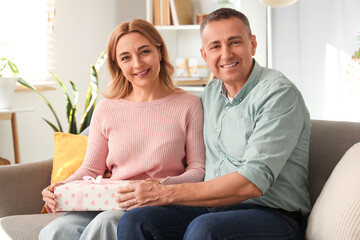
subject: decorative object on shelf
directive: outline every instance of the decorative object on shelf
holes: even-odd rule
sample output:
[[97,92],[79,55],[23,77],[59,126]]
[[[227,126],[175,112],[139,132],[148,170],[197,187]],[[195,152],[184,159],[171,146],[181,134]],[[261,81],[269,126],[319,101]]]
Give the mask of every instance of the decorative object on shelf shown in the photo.
[[0,57],[0,109],[11,109],[14,92],[18,78],[18,73],[19,75],[18,69],[16,65],[11,59],[4,57]]
[[172,19],[173,25],[192,25],[193,23],[193,13],[192,9],[191,2],[190,0],[170,0],[170,6]]
[[170,10],[170,0],[153,0],[153,24],[156,25],[171,25]]
[[196,14],[196,24],[201,25],[201,24],[208,14]]
[[296,0],[260,0],[261,3],[267,6],[272,7],[283,7],[288,6],[295,3],[296,2],[298,1]]
[[[97,98],[98,88],[98,72],[105,60],[107,56],[106,51],[103,51],[98,58],[95,65],[91,66],[90,71],[90,82],[87,93],[85,105],[85,109],[81,120],[80,129],[77,128],[76,118],[77,108],[78,94],[78,90],[75,84],[71,81],[70,81],[72,88],[74,99],[74,103],[72,103],[66,88],[62,81],[53,73],[51,73],[54,78],[59,84],[61,86],[64,93],[65,99],[67,118],[69,125],[69,133],[77,134],[81,132],[89,126],[90,122]],[[48,106],[52,112],[57,122],[57,126],[49,121],[43,118],[44,121],[49,124],[52,129],[56,132],[63,132],[63,129],[56,113],[49,101],[45,97],[42,93],[31,84],[19,77],[19,83],[24,86],[32,90],[38,94],[45,102]]]
[[206,64],[202,59],[198,58],[176,58],[175,63],[176,67],[175,74],[175,79],[183,78],[202,79],[207,78],[209,74],[208,68]]
[[216,10],[222,8],[234,8],[234,7],[233,3],[229,2],[229,0],[218,0],[218,1],[214,3],[213,8],[213,10]]
[[164,26],[173,25],[193,25],[193,13],[192,9],[191,0],[147,0],[147,8],[152,8],[147,13],[147,20],[151,22],[157,26],[166,25]]
[[176,65],[174,81],[176,85],[185,85],[189,86],[190,85],[192,86],[197,85],[201,86],[207,84],[209,75],[209,71],[208,67],[204,61],[200,58],[176,58],[176,62],[175,60]]

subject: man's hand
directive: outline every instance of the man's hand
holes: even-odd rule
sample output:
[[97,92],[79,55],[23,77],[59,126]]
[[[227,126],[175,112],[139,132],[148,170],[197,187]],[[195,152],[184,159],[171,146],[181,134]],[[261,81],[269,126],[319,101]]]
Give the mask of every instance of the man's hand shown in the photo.
[[159,179],[148,179],[144,181],[136,181],[132,182],[128,185],[119,187],[117,192],[120,194],[115,200],[119,203],[119,207],[128,210],[144,206],[165,205],[167,204],[166,200],[166,196],[170,196],[169,192],[167,192],[167,186],[161,184]]

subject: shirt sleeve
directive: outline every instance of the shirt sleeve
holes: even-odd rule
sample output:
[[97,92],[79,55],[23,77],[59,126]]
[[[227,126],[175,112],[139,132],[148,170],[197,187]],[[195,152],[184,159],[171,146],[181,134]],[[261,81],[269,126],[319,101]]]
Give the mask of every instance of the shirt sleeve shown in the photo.
[[101,126],[100,118],[104,116],[103,111],[104,110],[100,103],[99,103],[94,112],[91,120],[89,136],[88,141],[87,148],[84,160],[80,167],[75,173],[65,180],[65,182],[69,182],[77,180],[82,180],[82,176],[90,176],[95,178],[100,175],[103,175],[105,170],[106,164],[106,160],[108,153],[108,141]]
[[276,180],[286,162],[296,146],[304,125],[305,118],[303,110],[299,103],[299,93],[292,85],[282,84],[275,84],[266,94],[261,97],[259,101],[255,104],[256,112],[253,131],[248,141],[242,161],[243,163],[236,171],[245,177],[257,186],[264,194]]
[[186,168],[184,173],[178,176],[170,176],[164,179],[161,183],[165,185],[170,184],[177,184],[187,182],[196,182],[203,181],[205,174],[205,147],[203,137],[203,110],[201,102],[198,98],[197,100],[196,107],[194,107],[192,112],[189,115],[186,132],[186,141],[185,145],[186,149]]

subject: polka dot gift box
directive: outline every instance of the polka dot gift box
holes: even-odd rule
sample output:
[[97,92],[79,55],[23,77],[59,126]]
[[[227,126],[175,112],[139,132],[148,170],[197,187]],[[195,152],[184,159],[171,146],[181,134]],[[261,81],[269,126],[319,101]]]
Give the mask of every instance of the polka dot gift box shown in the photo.
[[102,179],[100,175],[97,179],[87,176],[83,180],[79,181],[75,181],[61,185],[55,188],[54,192],[57,197],[56,200],[58,204],[57,205],[56,211],[94,211],[111,210],[120,209],[115,199],[118,194],[116,189],[120,186],[128,185],[130,181],[118,180]]

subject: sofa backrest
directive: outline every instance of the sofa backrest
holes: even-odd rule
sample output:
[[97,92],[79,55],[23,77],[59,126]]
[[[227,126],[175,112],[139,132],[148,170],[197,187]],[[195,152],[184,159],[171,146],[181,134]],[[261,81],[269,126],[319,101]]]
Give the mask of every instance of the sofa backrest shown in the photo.
[[309,174],[308,178],[309,182],[309,188],[311,204],[313,205],[318,197],[323,187],[337,163],[339,162],[347,150],[356,143],[360,141],[360,123],[356,122],[341,122],[335,121],[311,120],[312,128],[311,128],[309,160]]

